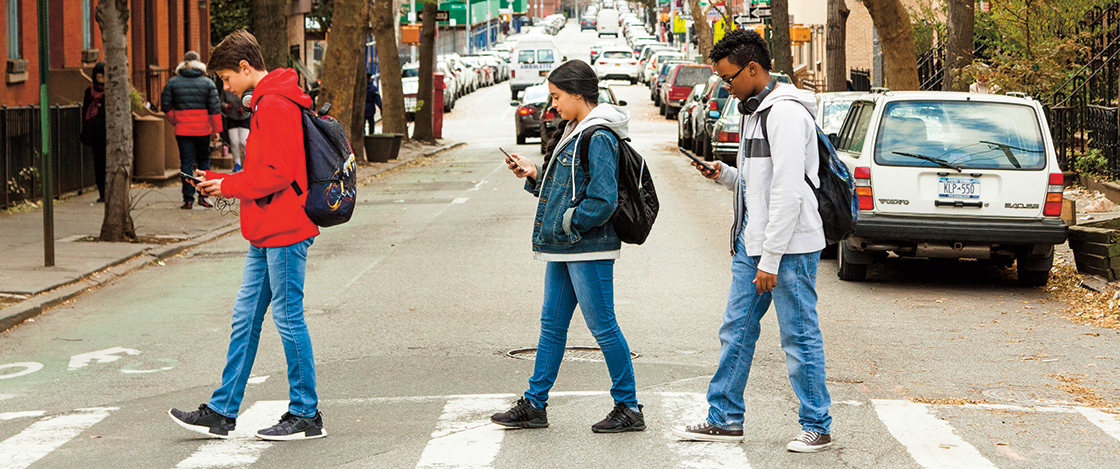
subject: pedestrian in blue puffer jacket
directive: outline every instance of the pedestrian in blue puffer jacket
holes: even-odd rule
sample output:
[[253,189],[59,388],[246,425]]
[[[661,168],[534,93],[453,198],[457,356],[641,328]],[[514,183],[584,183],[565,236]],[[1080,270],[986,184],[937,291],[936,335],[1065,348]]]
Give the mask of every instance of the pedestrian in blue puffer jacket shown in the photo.
[[609,220],[617,208],[619,143],[610,132],[599,130],[590,135],[587,166],[580,163],[577,147],[584,130],[595,125],[607,125],[621,138],[626,138],[629,113],[625,108],[598,103],[598,80],[590,65],[578,60],[564,63],[549,75],[548,84],[553,104],[565,122],[555,133],[541,171],[527,158],[513,153],[506,163],[517,177],[527,178],[526,190],[539,197],[532,241],[535,258],[547,262],[540,334],[533,374],[529,381],[529,388],[511,410],[493,415],[492,422],[508,427],[539,428],[548,426],[546,410],[548,394],[555,381],[565,350],[568,327],[577,304],[604,355],[612,381],[611,393],[615,405],[605,419],[591,426],[595,433],[615,433],[645,430],[644,417],[636,397],[636,386],[629,348],[615,318],[613,295],[613,266],[622,245]]

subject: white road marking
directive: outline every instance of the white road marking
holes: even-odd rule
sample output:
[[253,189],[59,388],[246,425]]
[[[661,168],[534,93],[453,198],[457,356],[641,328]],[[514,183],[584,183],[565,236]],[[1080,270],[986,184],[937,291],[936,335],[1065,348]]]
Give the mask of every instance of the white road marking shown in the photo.
[[0,469],[21,469],[26,468],[83,432],[109,415],[116,407],[78,409],[72,413],[44,418],[36,422],[20,433],[15,435],[0,443]]
[[44,366],[43,364],[35,362],[21,362],[19,363],[13,363],[2,365],[0,365],[0,370],[4,370],[10,368],[24,368],[24,370],[14,373],[4,374],[0,374],[0,379],[10,379],[31,374],[41,370]]
[[986,410],[1002,410],[1029,413],[1078,413],[1077,408],[1069,406],[1026,406],[1014,405],[992,404],[965,404],[960,406],[952,405],[948,405],[951,407],[957,407]]
[[445,406],[430,440],[424,450],[416,467],[420,468],[468,468],[475,469],[490,468],[500,449],[505,432],[504,428],[492,424],[489,420],[489,415],[510,407],[509,397],[502,395],[482,395],[484,396],[458,397],[449,399]]
[[246,467],[256,462],[266,448],[270,447],[271,443],[255,438],[255,433],[276,423],[288,407],[288,401],[258,401],[246,411],[238,416],[236,429],[231,434],[231,438],[222,440],[213,440],[203,445],[189,457],[178,464],[175,468],[182,469],[216,468],[227,467]]
[[[499,394],[442,395],[359,398],[326,399],[319,402],[332,405],[392,404],[412,402],[422,402],[442,400],[484,398],[504,399],[506,409],[521,395],[509,393]],[[586,397],[604,395],[608,395],[609,391],[563,391],[549,393],[550,397]]]
[[1120,420],[1116,415],[1105,413],[1094,408],[1078,407],[1077,410],[1091,422],[1110,436],[1115,439],[1120,440]]
[[469,198],[467,197],[461,197],[454,199],[451,204],[463,204],[469,200]]
[[119,354],[138,355],[141,353],[139,350],[129,349],[121,347],[114,347],[108,349],[71,356],[68,369],[75,370],[86,366],[91,362],[95,361],[102,364],[116,361],[123,357]]
[[877,414],[892,436],[904,446],[915,461],[924,468],[948,468],[995,469],[994,464],[982,456],[977,449],[963,440],[949,423],[932,415],[927,405],[904,400],[872,400]]
[[[661,432],[668,441],[668,446],[681,458],[675,466],[699,469],[740,468],[747,469],[751,468],[741,444],[709,442],[682,441],[671,434],[672,427],[667,427]],[[672,392],[657,393],[663,403],[659,412],[664,414],[668,421],[673,422],[673,426],[682,426],[701,422],[705,420],[709,406],[704,393]]]
[[264,375],[266,376],[252,377],[247,380],[248,385],[249,384],[261,384],[265,382],[269,377],[271,375]]
[[33,417],[39,417],[44,415],[46,411],[27,411],[23,412],[12,412],[0,413],[0,420],[12,420],[20,418]]

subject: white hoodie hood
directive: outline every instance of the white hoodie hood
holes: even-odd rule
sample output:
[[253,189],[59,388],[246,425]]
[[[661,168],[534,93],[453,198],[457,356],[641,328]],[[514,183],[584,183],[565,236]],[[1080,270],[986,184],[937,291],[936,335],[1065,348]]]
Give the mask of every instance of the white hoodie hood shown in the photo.
[[[806,182],[806,177],[817,188],[820,183],[817,174],[819,160],[815,122],[816,104],[812,94],[787,84],[780,84],[764,99],[756,112],[742,118],[740,128],[740,143],[736,168],[724,167],[718,181],[736,193],[735,208],[736,220],[732,230],[732,251],[741,233],[748,256],[762,256],[757,267],[768,273],[777,274],[782,255],[817,252],[825,247],[823,227],[813,189]],[[768,111],[766,133],[761,129],[761,113]]]

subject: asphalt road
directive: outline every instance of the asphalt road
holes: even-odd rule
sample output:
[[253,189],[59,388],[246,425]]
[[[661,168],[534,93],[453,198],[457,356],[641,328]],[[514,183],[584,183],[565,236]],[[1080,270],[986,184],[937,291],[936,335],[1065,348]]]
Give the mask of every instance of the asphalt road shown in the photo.
[[[706,413],[703,394],[718,357],[717,332],[730,279],[727,235],[732,216],[730,191],[699,177],[675,150],[675,122],[659,117],[644,87],[618,83],[614,91],[630,104],[633,144],[651,164],[662,206],[654,231],[644,246],[624,246],[615,279],[618,319],[634,353],[636,375],[649,429],[639,434],[596,435],[588,427],[610,411],[609,378],[601,361],[565,361],[549,409],[550,429],[506,432],[486,422],[491,413],[507,409],[525,388],[533,362],[507,357],[507,352],[536,346],[544,264],[532,260],[530,239],[535,200],[504,167],[498,145],[539,159],[536,140],[516,146],[507,84],[495,85],[461,99],[445,121],[445,137],[468,145],[382,176],[360,189],[361,204],[351,223],[325,230],[310,250],[307,274],[307,316],[315,348],[321,404],[330,438],[272,445],[246,436],[274,422],[286,407],[285,365],[278,337],[267,321],[238,428],[245,438],[202,440],[172,424],[164,413],[169,407],[192,408],[207,400],[220,378],[246,243],[235,233],[82,296],[0,336],[0,468],[323,467],[370,468],[445,468],[984,467],[1120,467],[1120,419],[1093,406],[1120,400],[1117,331],[1074,324],[1062,318],[1044,289],[1019,288],[1009,270],[972,263],[898,262],[874,267],[866,283],[839,282],[834,262],[823,261],[817,278],[837,447],[812,456],[787,453],[784,444],[797,433],[797,401],[791,390],[773,316],[765,318],[747,394],[746,441],[741,445],[674,442],[670,427],[695,422]],[[583,58],[596,37],[569,26],[557,40],[568,58]],[[574,320],[568,345],[595,345],[585,326]]]

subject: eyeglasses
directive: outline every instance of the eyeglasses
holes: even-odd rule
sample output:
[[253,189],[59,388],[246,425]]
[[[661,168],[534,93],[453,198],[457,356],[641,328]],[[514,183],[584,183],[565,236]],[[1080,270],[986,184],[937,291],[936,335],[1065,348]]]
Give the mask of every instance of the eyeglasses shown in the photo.
[[740,68],[740,70],[733,75],[728,79],[721,77],[724,87],[730,89],[732,83],[737,76],[750,65],[750,61],[749,63]]

